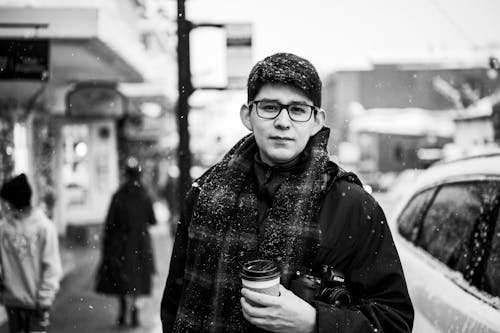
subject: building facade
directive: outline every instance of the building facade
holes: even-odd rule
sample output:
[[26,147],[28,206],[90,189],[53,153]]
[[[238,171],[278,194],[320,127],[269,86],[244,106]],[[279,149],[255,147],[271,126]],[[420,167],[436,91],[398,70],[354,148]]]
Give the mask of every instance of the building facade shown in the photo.
[[[2,136],[0,143],[0,182],[14,173],[25,172],[34,186],[34,202],[43,206],[56,224],[61,235],[81,227],[93,226],[98,230],[104,220],[109,201],[120,182],[120,162],[134,152],[141,161],[154,155],[151,151],[158,151],[163,138],[174,132],[172,93],[176,83],[174,50],[169,44],[165,25],[158,25],[158,31],[143,23],[153,19],[141,1],[124,0],[67,2],[63,0],[35,1],[11,1],[1,0],[0,5],[0,43],[20,50],[0,53],[0,67],[10,75],[0,76],[0,129]],[[130,145],[122,143],[127,140],[142,143],[150,149],[129,149]],[[148,137],[136,133],[152,132],[146,125],[147,121],[156,123],[156,132]],[[82,240],[93,239],[92,235],[82,232]],[[147,107],[156,109],[155,114],[147,113]]]
[[333,135],[329,143],[329,151],[336,152],[339,143],[346,140],[348,131],[348,126],[352,116],[349,112],[350,106],[353,102],[361,104],[365,109],[382,108],[419,108],[431,110],[463,109],[478,99],[491,94],[500,86],[500,79],[488,77],[487,59],[485,59],[484,67],[456,66],[441,64],[396,64],[388,64],[374,65],[370,70],[348,70],[335,72],[325,79],[324,96],[324,107],[328,112],[327,123],[333,130]]

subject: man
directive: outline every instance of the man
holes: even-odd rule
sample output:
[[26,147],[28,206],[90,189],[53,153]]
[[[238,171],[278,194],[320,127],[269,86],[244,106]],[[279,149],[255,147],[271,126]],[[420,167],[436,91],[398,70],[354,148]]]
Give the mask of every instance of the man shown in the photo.
[[40,209],[31,207],[31,187],[25,174],[21,174],[6,181],[0,189],[1,209],[5,219],[0,221],[0,259],[2,287],[0,294],[1,303],[5,305],[9,324],[9,332],[15,333],[22,332],[46,332],[49,325],[49,313],[60,284],[62,276],[62,268],[58,244],[58,235],[55,226]]
[[[254,66],[248,78],[248,103],[242,106],[240,112],[242,122],[252,133],[238,142],[223,159],[195,181],[187,195],[178,228],[162,303],[163,332],[410,332],[413,324],[413,312],[399,258],[382,210],[373,198],[365,192],[356,176],[346,172],[330,161],[326,148],[330,130],[324,127],[325,111],[321,109],[321,82],[317,72],[310,62],[292,54],[278,53],[265,58]],[[281,270],[280,297],[264,295],[242,287],[239,275],[241,264],[254,259],[269,259],[277,263]],[[330,270],[341,271],[345,276],[345,284],[350,296],[350,303],[340,304],[316,297],[308,300],[303,289],[296,287],[301,276],[321,278],[324,265]]]

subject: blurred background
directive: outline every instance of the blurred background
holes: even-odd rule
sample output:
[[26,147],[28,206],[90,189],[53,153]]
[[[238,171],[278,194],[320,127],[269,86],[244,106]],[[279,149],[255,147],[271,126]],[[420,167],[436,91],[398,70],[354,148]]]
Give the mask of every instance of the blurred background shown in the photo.
[[[500,2],[496,0],[272,0],[0,0],[0,182],[10,175],[25,172],[33,183],[35,201],[43,206],[58,228],[64,246],[70,240],[92,250],[98,247],[102,225],[110,199],[123,177],[120,166],[130,156],[135,156],[144,167],[144,182],[157,204],[157,215],[171,225],[179,197],[191,181],[214,163],[242,136],[248,133],[239,120],[239,108],[246,100],[246,77],[255,62],[275,52],[292,52],[308,59],[318,68],[323,82],[323,107],[327,113],[327,124],[332,130],[329,146],[331,157],[346,169],[357,172],[364,183],[388,205],[398,194],[382,195],[413,180],[419,172],[438,160],[498,149],[500,142],[500,113],[493,108],[500,100],[500,34]],[[150,305],[152,319],[146,331],[158,330],[157,305],[161,296],[156,294],[156,303]],[[169,258],[169,230],[157,245],[164,258]],[[76,255],[72,246],[66,247],[68,267],[75,267]],[[167,265],[163,262],[158,287],[161,294]],[[172,182],[178,184],[172,192]]]

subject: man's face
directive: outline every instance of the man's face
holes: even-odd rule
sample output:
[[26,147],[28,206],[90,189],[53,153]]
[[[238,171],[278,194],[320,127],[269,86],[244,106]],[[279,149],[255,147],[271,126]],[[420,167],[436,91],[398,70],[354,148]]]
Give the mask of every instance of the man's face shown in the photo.
[[[318,110],[307,122],[299,122],[291,120],[286,110],[282,110],[275,119],[264,119],[258,116],[256,110],[256,105],[253,105],[250,109],[248,105],[242,105],[240,112],[241,120],[246,127],[253,132],[260,151],[260,156],[263,162],[271,166],[288,162],[299,156],[306,146],[310,137],[314,135],[323,127],[325,119],[325,114],[323,110]],[[299,103],[303,103],[313,105],[312,101],[301,91],[295,87],[281,84],[267,84],[263,86],[255,97],[255,101],[264,100],[277,101],[282,104]]]

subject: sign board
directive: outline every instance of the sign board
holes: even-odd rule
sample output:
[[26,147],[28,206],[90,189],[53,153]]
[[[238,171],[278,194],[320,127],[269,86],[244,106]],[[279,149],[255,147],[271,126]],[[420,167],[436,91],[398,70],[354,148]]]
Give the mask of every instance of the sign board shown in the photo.
[[78,85],[74,90],[69,92],[66,99],[68,115],[75,116],[99,116],[97,117],[107,116],[118,117],[124,115],[125,103],[125,97],[119,93],[113,85],[99,84]]
[[492,107],[492,113],[491,118],[492,116],[492,122],[494,138],[494,142],[500,145],[500,102],[496,102]]
[[223,27],[197,27],[191,31],[190,42],[190,61],[193,87],[196,89],[205,88],[214,88],[245,89],[248,76],[253,65],[252,52],[252,25],[248,23],[228,23],[221,26]]
[[226,24],[226,35],[227,57],[227,64],[228,86],[229,89],[244,89],[246,86],[249,73],[253,65],[252,52],[252,25],[247,23],[235,24]]
[[37,80],[46,81],[49,77],[49,41],[44,39],[0,39],[0,80],[5,79],[16,79]]
[[223,28],[205,27],[198,27],[190,32],[190,54],[191,76],[193,87],[197,89],[210,88],[224,88],[227,84],[226,56],[225,51],[225,32]]

